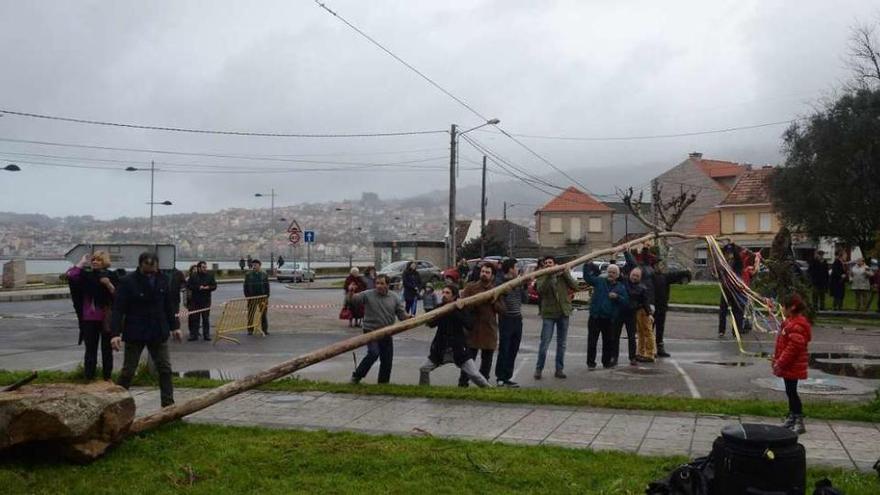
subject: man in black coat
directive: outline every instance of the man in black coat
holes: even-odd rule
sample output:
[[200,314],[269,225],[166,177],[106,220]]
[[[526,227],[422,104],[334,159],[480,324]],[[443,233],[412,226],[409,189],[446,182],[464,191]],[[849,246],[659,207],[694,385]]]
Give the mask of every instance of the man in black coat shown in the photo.
[[140,255],[137,270],[120,281],[112,313],[111,344],[114,350],[119,351],[125,341],[124,362],[118,384],[127,389],[131,386],[143,349],[147,349],[158,371],[162,408],[174,404],[173,395],[172,372],[167,341],[170,335],[180,342],[181,336],[179,320],[174,317],[173,302],[168,279],[158,271],[158,258],[154,253],[146,252]]
[[199,334],[199,324],[201,320],[202,334],[203,338],[207,341],[211,340],[210,331],[210,320],[211,294],[217,287],[215,279],[213,275],[207,271],[207,265],[205,261],[198,261],[196,272],[192,274],[187,282],[187,286],[191,295],[189,311],[197,313],[189,315],[189,341],[193,341],[198,340]]
[[686,270],[674,270],[668,271],[665,266],[665,262],[660,262],[655,265],[652,273],[654,304],[655,308],[654,315],[655,339],[657,348],[657,357],[667,358],[671,355],[665,350],[664,341],[665,322],[669,304],[670,292],[670,284],[677,284],[686,283],[690,280],[691,274]]
[[828,289],[829,281],[829,266],[827,262],[824,258],[824,251],[818,250],[809,262],[808,272],[812,286],[812,303],[814,310],[825,311],[825,295]]

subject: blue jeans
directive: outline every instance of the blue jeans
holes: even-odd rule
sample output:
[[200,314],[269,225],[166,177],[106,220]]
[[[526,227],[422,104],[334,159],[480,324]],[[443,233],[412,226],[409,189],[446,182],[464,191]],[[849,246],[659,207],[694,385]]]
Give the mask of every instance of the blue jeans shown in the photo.
[[567,334],[569,321],[569,316],[563,316],[555,319],[546,318],[542,320],[542,328],[538,355],[536,367],[536,371],[542,371],[544,367],[547,353],[554,331],[554,325],[557,333],[556,340],[556,356],[555,363],[557,372],[564,370],[564,357],[566,349]]
[[[357,367],[352,376],[361,379],[365,377],[376,360],[380,361],[379,373],[377,382],[381,384],[390,382],[392,368],[393,354],[393,342],[391,336],[389,336],[367,344],[367,352]],[[369,333],[365,330],[364,333]]]
[[409,314],[416,315],[418,308],[418,304],[419,298],[414,298],[412,299],[405,299],[405,311]]

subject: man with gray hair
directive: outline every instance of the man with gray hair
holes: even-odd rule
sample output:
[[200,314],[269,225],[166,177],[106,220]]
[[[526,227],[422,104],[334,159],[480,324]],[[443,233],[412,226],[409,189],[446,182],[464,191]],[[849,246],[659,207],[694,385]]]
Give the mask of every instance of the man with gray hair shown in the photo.
[[616,364],[619,351],[619,336],[615,331],[615,322],[620,319],[621,310],[627,307],[628,301],[628,294],[624,283],[620,281],[620,269],[616,264],[609,265],[607,272],[607,279],[599,275],[599,267],[592,262],[584,263],[583,274],[584,281],[593,287],[588,324],[588,340],[587,361],[588,369],[592,370],[596,368],[597,343],[601,335],[602,343],[602,363],[604,368],[613,368]]
[[[402,303],[397,294],[389,290],[390,279],[387,275],[382,274],[377,276],[375,289],[358,292],[358,285],[352,282],[347,288],[346,303],[350,305],[359,305],[364,307],[363,332],[368,333],[393,324],[396,319],[403,321],[412,317],[406,313]],[[378,383],[389,383],[392,369],[393,351],[393,343],[391,335],[377,341],[371,342],[367,345],[367,353],[361,361],[352,375],[351,382],[357,384],[365,377],[376,360],[380,361]]]

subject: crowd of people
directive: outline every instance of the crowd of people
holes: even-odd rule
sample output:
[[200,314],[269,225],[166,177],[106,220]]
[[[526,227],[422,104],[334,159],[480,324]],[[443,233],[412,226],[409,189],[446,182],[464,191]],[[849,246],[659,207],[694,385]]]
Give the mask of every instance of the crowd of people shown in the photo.
[[[832,310],[839,311],[844,310],[844,301],[848,282],[855,296],[855,311],[866,311],[870,310],[873,298],[880,292],[880,268],[868,265],[864,258],[857,258],[854,263],[848,263],[845,252],[841,251],[837,252],[833,261],[830,265],[825,259],[825,253],[819,249],[809,263],[808,274],[812,288],[811,301],[814,308],[818,310],[826,310],[826,298],[829,294],[832,299]],[[880,295],[877,299],[876,311],[880,313]]]
[[[419,384],[430,385],[430,372],[450,362],[460,368],[459,386],[489,387],[493,361],[496,387],[519,387],[512,379],[523,332],[522,304],[527,301],[526,284],[534,279],[542,322],[534,378],[541,380],[550,344],[556,338],[554,378],[565,379],[565,358],[573,295],[581,288],[567,270],[522,279],[519,284],[509,285],[520,275],[517,260],[510,257],[500,262],[484,261],[457,282],[447,282],[438,293],[422,282],[412,262],[403,272],[400,295],[391,289],[392,279],[369,268],[363,273],[353,267],[344,283],[346,318],[366,333],[415,317],[420,299],[428,312],[454,303],[455,307],[427,324],[436,330],[425,362],[420,368]],[[144,349],[148,351],[158,372],[162,407],[174,404],[168,338],[181,339],[179,313],[182,300],[189,311],[189,340],[210,339],[211,294],[218,286],[204,261],[191,266],[188,276],[177,270],[163,275],[155,253],[142,253],[135,272],[123,275],[111,270],[111,257],[100,251],[85,256],[67,272],[80,330],[80,342],[85,344],[84,373],[88,380],[97,375],[98,351],[100,347],[102,378],[110,381],[113,368],[113,351],[125,350],[118,384],[129,388]],[[604,277],[595,263],[584,264],[583,280],[592,290],[587,330],[587,369],[597,368],[598,342],[602,342],[600,363],[605,369],[618,366],[620,338],[626,329],[627,356],[632,367],[670,356],[663,343],[670,285],[689,279],[687,271],[669,270],[648,247],[626,253],[623,267],[611,263]],[[786,318],[781,326],[772,363],[773,373],[784,380],[790,408],[784,425],[802,434],[804,430],[802,405],[797,393],[797,382],[806,378],[807,347],[812,336],[805,303],[797,294],[783,304]],[[268,335],[267,311],[257,311],[256,305],[269,296],[269,278],[258,260],[252,260],[242,288],[247,299],[251,334],[256,328],[255,314],[261,313],[260,329]],[[380,363],[378,383],[390,383],[393,359],[393,339],[388,336],[368,344],[367,352],[351,375],[352,384],[363,380],[377,359]],[[749,274],[757,271],[760,255],[745,252],[730,243],[723,251],[736,276],[749,283]],[[724,293],[718,333],[724,335],[727,312],[733,313],[736,324],[743,328],[742,304],[736,304],[738,295],[722,284]],[[457,300],[491,291],[501,284],[508,284],[506,291],[483,298],[482,302],[464,307]],[[861,260],[848,270],[846,277],[870,279],[876,275]],[[543,269],[553,268],[558,261],[549,255],[538,262]]]

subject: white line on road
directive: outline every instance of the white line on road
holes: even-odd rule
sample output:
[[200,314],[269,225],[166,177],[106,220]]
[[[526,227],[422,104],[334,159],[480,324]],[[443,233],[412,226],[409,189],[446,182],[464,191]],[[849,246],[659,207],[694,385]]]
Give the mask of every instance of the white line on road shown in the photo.
[[702,398],[692,379],[691,378],[675,359],[670,359],[667,361],[671,362],[681,376],[684,380],[693,398]]

